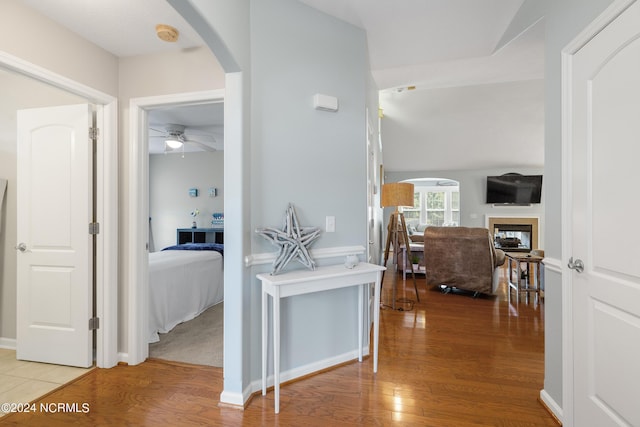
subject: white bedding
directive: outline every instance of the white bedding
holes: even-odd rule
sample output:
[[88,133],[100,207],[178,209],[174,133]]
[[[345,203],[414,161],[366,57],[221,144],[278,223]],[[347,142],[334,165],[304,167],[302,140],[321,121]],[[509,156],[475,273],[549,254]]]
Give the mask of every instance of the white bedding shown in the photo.
[[149,309],[148,343],[159,342],[159,334],[168,332],[180,323],[190,320],[196,317],[208,308],[223,301],[223,258],[220,253],[213,251],[179,251],[167,250],[149,254],[149,286],[150,290]]

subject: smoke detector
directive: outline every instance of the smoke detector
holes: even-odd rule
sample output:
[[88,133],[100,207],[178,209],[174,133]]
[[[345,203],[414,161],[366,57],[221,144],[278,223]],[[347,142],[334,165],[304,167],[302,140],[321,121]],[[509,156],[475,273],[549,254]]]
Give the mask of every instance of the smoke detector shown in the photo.
[[176,42],[179,35],[179,31],[175,28],[169,25],[163,24],[157,24],[156,29],[157,37],[166,42]]

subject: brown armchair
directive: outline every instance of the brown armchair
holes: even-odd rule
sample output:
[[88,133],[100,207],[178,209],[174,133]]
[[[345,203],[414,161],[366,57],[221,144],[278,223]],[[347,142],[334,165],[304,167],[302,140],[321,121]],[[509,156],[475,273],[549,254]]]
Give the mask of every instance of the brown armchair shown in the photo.
[[453,227],[428,227],[424,233],[424,259],[426,270],[426,280],[428,285],[440,285],[446,292],[454,288],[474,292],[475,297],[480,293],[491,294],[495,293],[499,283],[499,266],[505,263],[505,255],[503,251],[495,248],[489,230],[485,228]]

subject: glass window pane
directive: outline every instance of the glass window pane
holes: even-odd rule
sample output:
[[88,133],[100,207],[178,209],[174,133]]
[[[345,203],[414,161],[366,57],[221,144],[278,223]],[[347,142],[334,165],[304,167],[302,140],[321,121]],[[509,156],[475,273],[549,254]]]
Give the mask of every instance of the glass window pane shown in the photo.
[[427,224],[433,226],[442,226],[444,222],[444,212],[440,211],[431,211],[427,212]]
[[439,209],[441,210],[445,208],[445,196],[444,192],[427,192],[427,210],[434,209]]
[[459,192],[453,192],[451,193],[452,199],[452,209],[455,210],[459,210],[460,208],[460,196]]
[[460,223],[460,213],[459,211],[455,211],[453,212],[452,213],[452,221],[457,227]]
[[421,206],[420,199],[420,194],[419,192],[415,192],[414,195],[414,208],[418,208]]
[[[404,210],[404,215],[405,219],[408,223],[409,220],[419,220],[420,218],[420,212],[416,210]],[[414,222],[418,222],[416,221],[411,221]]]

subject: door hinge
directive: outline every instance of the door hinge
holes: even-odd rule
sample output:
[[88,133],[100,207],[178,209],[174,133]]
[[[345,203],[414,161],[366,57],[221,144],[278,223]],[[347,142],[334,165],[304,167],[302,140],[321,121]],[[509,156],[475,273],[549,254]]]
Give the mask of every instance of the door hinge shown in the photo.
[[94,222],[89,224],[89,234],[91,235],[95,235],[99,234],[100,230],[99,223]]
[[90,127],[89,130],[89,138],[93,140],[97,140],[99,136],[99,128],[94,127]]
[[89,330],[95,330],[99,329],[99,319],[98,317],[94,317],[89,319]]

